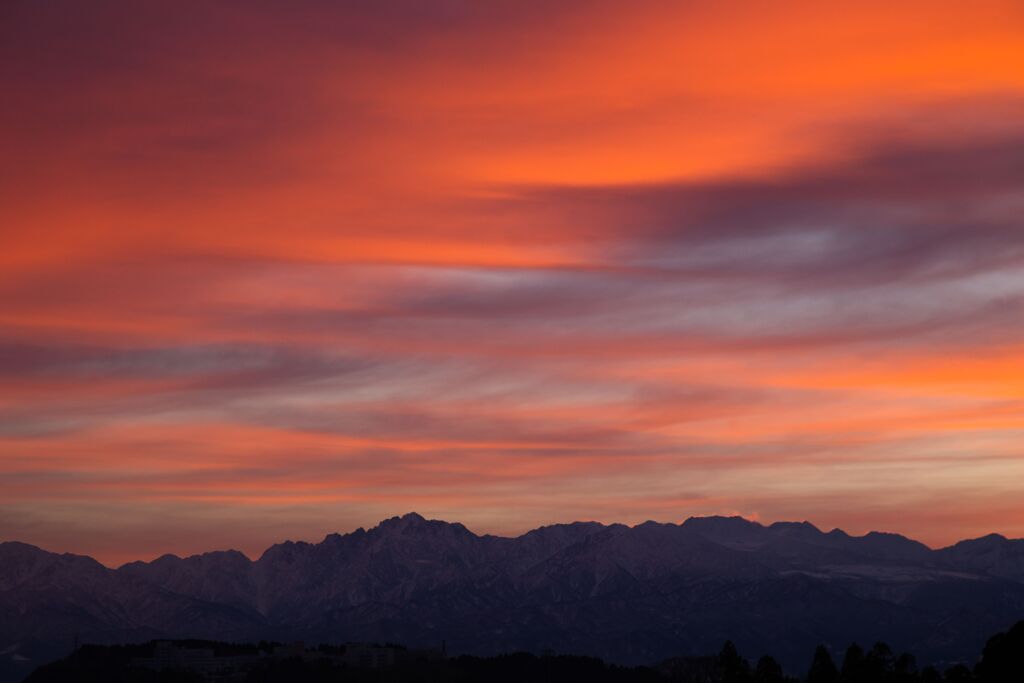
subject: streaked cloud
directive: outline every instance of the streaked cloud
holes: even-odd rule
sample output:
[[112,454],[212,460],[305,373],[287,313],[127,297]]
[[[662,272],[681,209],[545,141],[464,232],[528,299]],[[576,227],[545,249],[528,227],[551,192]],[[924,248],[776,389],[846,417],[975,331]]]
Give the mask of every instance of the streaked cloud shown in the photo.
[[577,3],[349,3],[141,4],[9,3],[0,22],[1,141],[7,162],[0,171],[0,535],[118,560],[235,545],[253,555],[282,537],[313,539],[412,509],[500,534],[579,517],[631,523],[717,513],[910,533],[934,545],[992,531],[1024,536],[1024,505],[1016,500],[1024,425],[1024,61],[1024,16],[1018,3],[933,3],[758,6]]

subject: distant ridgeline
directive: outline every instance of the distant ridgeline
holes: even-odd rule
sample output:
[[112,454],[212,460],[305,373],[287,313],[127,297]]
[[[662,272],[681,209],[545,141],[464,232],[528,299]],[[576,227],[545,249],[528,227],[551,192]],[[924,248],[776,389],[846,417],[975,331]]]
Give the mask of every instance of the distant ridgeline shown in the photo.
[[919,670],[914,657],[907,653],[896,655],[882,642],[866,650],[857,644],[850,645],[838,664],[824,645],[815,650],[806,674],[801,679],[786,675],[774,657],[764,655],[753,666],[739,654],[730,640],[717,656],[674,658],[653,667],[624,667],[607,664],[598,658],[518,653],[491,657],[445,657],[443,650],[411,650],[398,645],[352,644],[307,649],[301,642],[288,645],[265,643],[252,645],[197,641],[158,641],[137,645],[105,646],[86,645],[63,660],[39,667],[25,683],[197,683],[209,681],[238,681],[242,683],[315,683],[331,681],[505,683],[572,681],[631,683],[658,682],[687,683],[931,683],[1021,683],[1024,679],[1024,620],[1005,633],[990,637],[975,667],[959,664],[942,671],[930,666]]
[[718,651],[727,639],[752,658],[769,652],[787,672],[803,673],[816,646],[822,643],[839,659],[849,643],[887,642],[895,652],[914,652],[920,664],[944,670],[960,662],[976,663],[988,634],[1004,631],[1024,617],[1024,541],[990,535],[937,550],[893,533],[852,536],[840,530],[823,531],[806,522],[764,525],[739,518],[692,518],[681,524],[648,522],[632,526],[586,522],[545,526],[513,538],[475,534],[464,526],[409,514],[342,535],[332,533],[318,543],[286,542],[272,546],[254,560],[237,551],[219,551],[183,558],[171,555],[110,569],[86,556],[53,553],[21,542],[0,543],[0,683],[18,683],[39,666],[66,656],[80,643],[107,645],[190,639],[237,642],[400,642],[411,648],[433,648],[446,641],[449,653],[488,657],[511,652],[556,652],[593,657],[621,666],[646,666],[675,657],[697,657]]

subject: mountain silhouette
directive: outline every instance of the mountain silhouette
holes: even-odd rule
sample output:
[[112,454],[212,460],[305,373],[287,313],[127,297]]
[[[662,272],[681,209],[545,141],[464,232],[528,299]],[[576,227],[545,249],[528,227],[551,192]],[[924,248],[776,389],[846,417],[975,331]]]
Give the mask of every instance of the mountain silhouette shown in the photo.
[[110,569],[85,556],[51,553],[23,543],[0,543],[0,672],[10,678],[47,659],[66,654],[74,642],[110,643],[186,637],[226,640],[391,641],[432,647],[446,640],[450,651],[483,654],[523,650],[595,655],[619,663],[650,663],[674,656],[707,654],[730,638],[745,655],[774,654],[786,667],[803,667],[819,642],[840,650],[850,643],[882,640],[929,663],[975,658],[988,634],[1006,629],[1024,616],[1024,541],[992,535],[936,550],[897,534],[877,533],[854,537],[838,529],[825,533],[807,522],[764,525],[737,517],[692,518],[681,524],[647,522],[632,527],[584,522],[546,526],[514,538],[475,534],[461,524],[430,520],[412,512],[348,534],[330,534],[319,543],[285,542],[270,547],[255,561],[236,551],[213,552],[182,558],[172,555]]

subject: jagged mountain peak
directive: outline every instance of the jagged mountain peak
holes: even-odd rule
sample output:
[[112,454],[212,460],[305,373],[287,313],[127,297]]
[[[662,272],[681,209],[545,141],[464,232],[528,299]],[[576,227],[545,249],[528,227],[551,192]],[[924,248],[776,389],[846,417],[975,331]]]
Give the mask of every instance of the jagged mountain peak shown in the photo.
[[43,563],[48,565],[56,563],[81,569],[85,568],[98,571],[109,571],[108,568],[98,562],[90,556],[67,552],[63,553],[53,553],[40,548],[34,545],[18,541],[0,542],[0,574],[5,567],[11,567],[16,564],[35,563]]
[[433,536],[444,535],[479,538],[460,523],[426,518],[415,512],[410,512],[401,516],[397,516],[381,521],[377,526],[370,530],[369,534],[404,535],[414,536],[419,535]]
[[354,539],[359,539],[365,537],[369,532],[363,527],[358,527],[354,530],[347,533],[334,532],[327,534],[324,538],[318,545],[327,546],[343,544],[349,540]]
[[270,558],[282,559],[283,558],[293,558],[316,546],[313,544],[303,541],[295,541],[287,540],[268,547],[256,562],[262,562]]
[[879,531],[870,531],[859,538],[869,541],[894,544],[910,545],[926,549],[928,548],[924,544],[897,533],[893,532]]
[[[822,533],[818,527],[809,521],[804,520],[799,522],[791,521],[781,521],[772,523],[768,528],[782,531],[782,530],[806,532],[817,533]],[[837,532],[846,533],[838,529],[832,529]]]
[[555,524],[541,526],[526,532],[517,537],[492,537],[507,541],[513,541],[523,539],[531,539],[578,538],[608,529],[606,525],[592,521],[576,521],[571,523]]
[[753,520],[749,520],[741,515],[700,515],[688,517],[683,524],[690,523],[699,523],[703,522],[712,523],[739,523],[747,525],[761,526],[759,522]]
[[[359,527],[350,532],[327,534],[319,543],[285,540],[269,547],[256,561],[271,555],[290,556],[317,548],[361,539],[385,536],[414,538],[445,535],[509,543],[537,537],[563,537],[568,540],[582,538],[600,532],[628,535],[631,531],[676,530],[697,533],[710,539],[741,540],[745,538],[797,537],[805,539],[828,539],[847,546],[849,542],[865,547],[889,545],[915,549],[924,553],[958,552],[990,550],[1002,547],[1024,547],[1024,540],[1014,540],[997,533],[960,541],[939,551],[933,551],[924,544],[894,532],[871,531],[861,536],[853,536],[838,527],[824,533],[810,521],[779,521],[767,525],[736,515],[714,515],[689,517],[681,523],[648,520],[631,526],[617,523],[607,524],[595,521],[578,521],[540,526],[517,536],[478,535],[460,523],[427,518],[415,511],[385,519],[369,529]],[[145,565],[160,565],[188,562],[254,561],[238,549],[210,551],[184,557],[168,553],[148,562],[138,561],[126,563],[123,568]],[[70,561],[78,559],[95,563],[91,557],[70,553],[56,554],[20,541],[0,541],[0,555],[7,557],[62,557]]]
[[158,568],[169,570],[179,566],[189,566],[193,567],[202,566],[212,567],[217,566],[235,566],[251,564],[252,560],[245,554],[237,550],[230,549],[209,551],[184,557],[170,553],[164,554],[149,562],[139,561],[125,563],[119,567],[118,571],[136,572],[145,567]]
[[[238,551],[221,551],[181,558],[171,555],[110,570],[83,556],[57,555],[23,543],[0,544],[0,590],[0,612],[31,616],[0,623],[0,639],[16,642],[45,634],[90,638],[215,637],[324,640],[395,639],[414,645],[443,639],[469,653],[493,646],[528,649],[539,643],[571,650],[583,644],[616,661],[648,661],[676,653],[681,641],[696,649],[718,647],[725,638],[742,632],[753,649],[786,635],[795,653],[811,635],[839,642],[882,637],[895,643],[917,638],[926,653],[930,637],[941,638],[943,648],[1004,626],[995,622],[1024,609],[1024,543],[993,535],[937,551],[899,535],[880,532],[853,537],[838,529],[824,533],[808,522],[761,523],[734,516],[693,517],[681,523],[604,524],[592,521],[547,525],[515,537],[476,535],[464,526],[409,513],[343,534],[329,534],[319,543],[287,541],[270,547],[254,562]],[[952,613],[963,632],[948,631]]]
[[251,561],[247,554],[236,549],[229,549],[225,550],[219,550],[206,552],[199,555],[192,556],[188,559],[196,558],[206,560],[212,560],[229,562],[242,561]]
[[711,516],[696,516],[687,518],[681,525],[683,529],[713,530],[726,532],[731,531],[747,532],[753,530],[761,530],[765,528],[758,522],[739,516],[709,515]]
[[172,553],[165,553],[150,561],[138,560],[127,562],[119,566],[116,570],[130,572],[149,567],[153,568],[173,566],[183,561],[181,557]]
[[578,520],[573,522],[563,523],[558,523],[547,525],[543,525],[527,532],[524,535],[558,529],[596,529],[605,528],[606,525],[596,521],[586,521]]
[[34,545],[19,541],[2,541],[0,544],[0,551],[12,552],[34,552],[42,550]]
[[979,548],[992,548],[1001,546],[1015,542],[1001,534],[995,533],[991,533],[977,538],[962,540],[947,548],[966,548],[970,547]]
[[381,521],[377,526],[400,526],[404,527],[411,526],[417,526],[428,522],[425,517],[414,511],[412,511],[402,515],[389,518]]

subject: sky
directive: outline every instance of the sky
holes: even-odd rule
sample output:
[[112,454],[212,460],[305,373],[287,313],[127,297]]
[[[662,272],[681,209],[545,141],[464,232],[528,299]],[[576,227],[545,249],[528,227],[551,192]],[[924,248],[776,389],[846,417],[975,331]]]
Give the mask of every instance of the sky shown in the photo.
[[254,556],[281,539],[315,540],[413,510],[485,532],[514,535],[539,525],[584,519],[631,524],[724,513],[762,521],[809,520],[824,529],[897,531],[936,546],[993,532],[1024,537],[1024,4],[1017,2],[710,2],[240,1],[110,2],[8,0],[0,7],[0,538],[92,555],[107,564],[233,547]]

